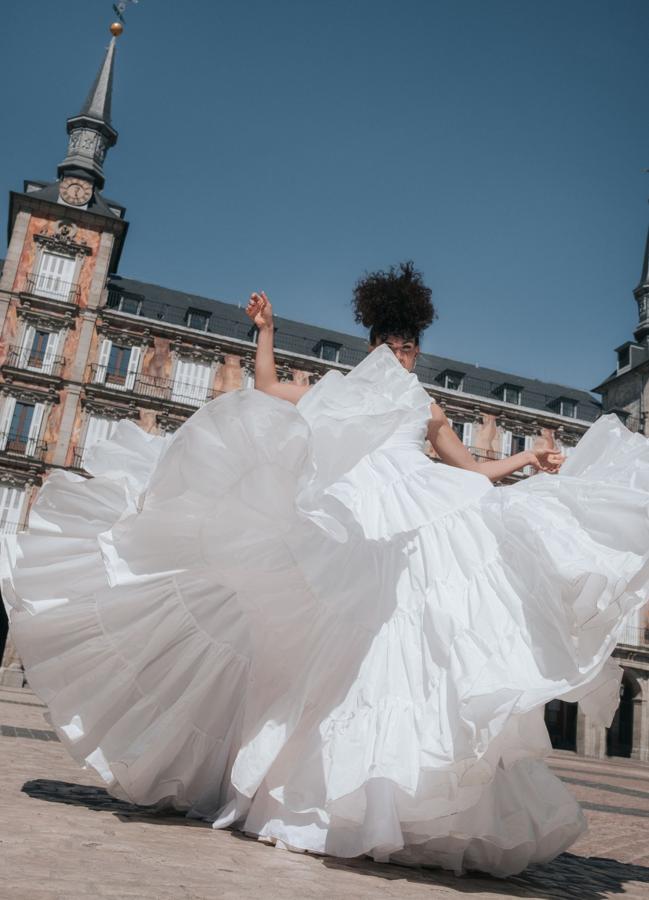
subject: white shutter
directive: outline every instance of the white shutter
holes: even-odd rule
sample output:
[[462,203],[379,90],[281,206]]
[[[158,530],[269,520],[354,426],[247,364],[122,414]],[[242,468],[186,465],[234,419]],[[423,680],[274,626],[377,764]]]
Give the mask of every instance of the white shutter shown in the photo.
[[95,372],[94,381],[97,383],[103,383],[105,382],[108,363],[110,356],[112,345],[112,341],[105,339],[101,343],[97,367]]
[[242,389],[248,390],[250,389],[254,389],[255,383],[255,379],[254,374],[251,370],[246,368],[242,370]]
[[18,364],[20,368],[25,368],[27,367],[33,344],[35,335],[35,327],[26,324],[21,345]]
[[[526,451],[533,450],[536,439],[536,435],[526,435],[525,438],[524,448]],[[533,474],[536,470],[534,466],[530,465],[526,465],[523,469],[524,474],[529,475]]]
[[9,432],[15,409],[16,401],[15,397],[10,396],[5,398],[5,402],[0,417],[0,449],[4,449],[7,443]]
[[89,416],[83,443],[82,464],[85,459],[86,453],[89,449],[99,442],[110,438],[119,424],[119,420],[98,416]]
[[42,368],[45,373],[51,374],[52,370],[53,370],[55,358],[58,352],[61,337],[63,332],[59,331],[60,332],[53,332],[49,334],[43,360],[43,364]]
[[171,399],[176,401],[199,406],[205,402],[210,388],[212,371],[211,366],[182,359],[178,359],[176,365]]
[[137,373],[138,371],[141,352],[141,347],[133,346],[130,350],[129,360],[124,388],[126,390],[133,390]]
[[504,430],[502,433],[502,440],[501,444],[503,456],[510,456],[512,452],[512,432]]
[[39,438],[45,410],[45,404],[41,403],[36,403],[34,408],[26,445],[25,454],[29,456],[34,455],[37,449],[37,443]]
[[473,423],[465,423],[463,431],[463,442],[466,447],[470,447],[473,446]]
[[196,400],[198,404],[202,404],[206,401],[210,387],[211,377],[211,366],[204,364],[196,364],[196,375]]
[[17,532],[20,522],[23,503],[25,495],[24,490],[7,486],[0,486],[0,533],[13,533]]
[[42,254],[37,281],[37,293],[56,299],[66,300],[69,296],[71,284],[75,268],[75,259],[68,257],[46,252]]

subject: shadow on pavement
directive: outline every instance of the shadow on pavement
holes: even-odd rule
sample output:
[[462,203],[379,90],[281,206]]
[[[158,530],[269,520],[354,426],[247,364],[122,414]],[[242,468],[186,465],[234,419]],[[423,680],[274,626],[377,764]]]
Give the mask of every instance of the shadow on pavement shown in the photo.
[[[605,900],[613,895],[626,893],[625,885],[633,883],[649,885],[649,868],[598,857],[589,858],[563,853],[550,863],[531,867],[519,875],[501,879],[478,873],[456,876],[442,869],[376,863],[368,858],[343,859],[313,855],[325,867],[393,881],[399,880],[426,885],[446,886],[458,892],[470,894],[489,893],[507,897],[533,898],[540,900]],[[102,788],[46,779],[35,779],[25,783],[22,789],[28,796],[43,801],[82,806],[89,809],[113,813],[122,821],[144,821],[155,824],[210,828],[208,823],[190,819],[166,806],[138,806],[113,798]],[[233,837],[258,843],[255,838],[233,830]]]
[[139,806],[114,798],[104,788],[46,779],[37,779],[26,782],[21,790],[32,798],[45,801],[80,806],[93,810],[113,813],[122,821],[145,821],[157,824],[168,824],[210,828],[209,823],[187,818],[184,813],[170,808],[168,804],[159,804],[151,806]]
[[478,872],[458,876],[441,869],[375,863],[368,859],[344,859],[323,858],[322,863],[329,868],[341,869],[381,878],[448,887],[466,894],[490,893],[505,897],[534,898],[540,900],[605,900],[616,894],[625,894],[628,883],[649,884],[649,868],[608,859],[579,857],[568,853],[563,853],[549,864],[532,866],[519,875],[508,878],[497,878]]

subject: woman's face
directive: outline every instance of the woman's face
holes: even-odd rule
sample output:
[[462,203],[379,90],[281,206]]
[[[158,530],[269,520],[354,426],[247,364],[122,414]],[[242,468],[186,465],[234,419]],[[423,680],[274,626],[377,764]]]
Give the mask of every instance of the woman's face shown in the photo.
[[401,337],[389,335],[384,341],[379,339],[370,349],[374,349],[382,343],[387,344],[395,355],[402,366],[409,371],[413,371],[419,351],[419,347],[414,340],[401,338]]

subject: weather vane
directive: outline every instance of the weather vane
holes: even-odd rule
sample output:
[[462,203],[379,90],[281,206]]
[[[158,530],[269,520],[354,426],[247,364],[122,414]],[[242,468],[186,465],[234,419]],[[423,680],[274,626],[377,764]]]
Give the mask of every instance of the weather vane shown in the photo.
[[125,21],[123,13],[126,11],[130,4],[137,4],[140,0],[120,0],[112,5],[112,8],[118,20],[118,21],[110,25],[110,30],[113,35],[117,37],[123,32]]

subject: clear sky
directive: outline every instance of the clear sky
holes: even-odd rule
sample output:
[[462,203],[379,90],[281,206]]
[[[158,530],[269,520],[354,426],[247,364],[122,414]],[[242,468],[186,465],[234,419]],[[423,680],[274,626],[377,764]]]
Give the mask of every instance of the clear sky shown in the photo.
[[[649,117],[647,107],[647,48],[649,4],[643,0],[242,0],[143,0],[129,12],[117,56],[112,120],[121,135],[106,164],[106,196],[126,204],[131,225],[120,273],[232,302],[244,302],[250,290],[266,289],[278,314],[359,334],[348,305],[353,283],[361,273],[412,257],[433,288],[440,317],[424,338],[424,349],[460,360],[591,389],[614,368],[613,348],[631,337],[637,314],[631,291],[638,281],[649,215]],[[8,190],[21,190],[23,178],[53,179],[66,147],[65,119],[79,110],[107,45],[111,0],[23,0],[2,6],[3,138],[0,142],[1,225],[5,233]]]

